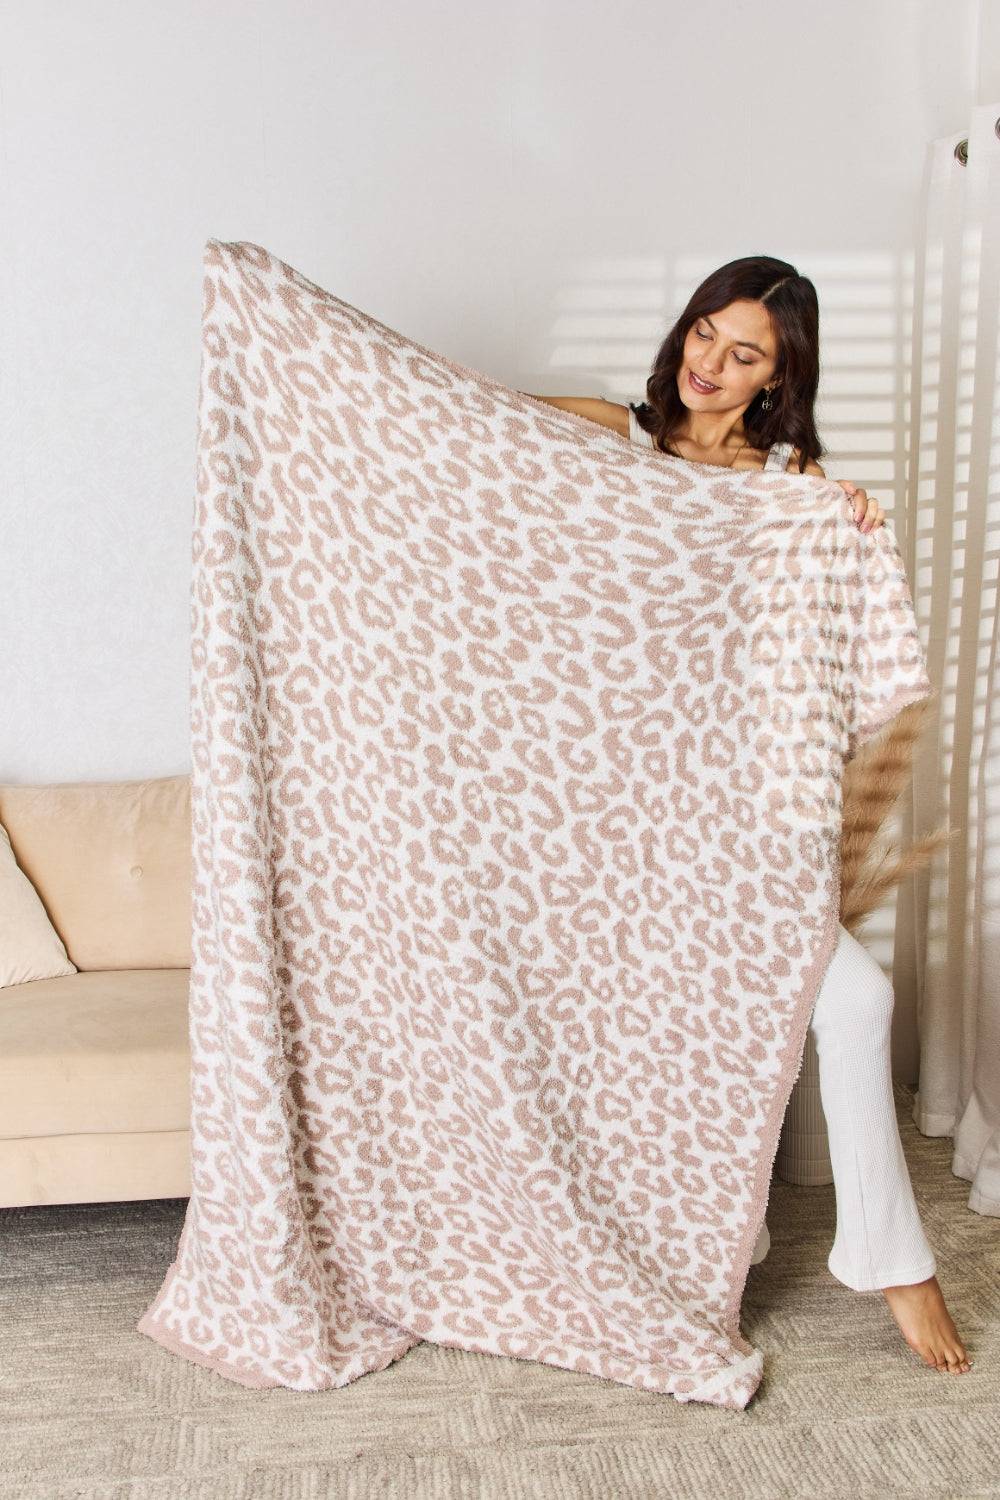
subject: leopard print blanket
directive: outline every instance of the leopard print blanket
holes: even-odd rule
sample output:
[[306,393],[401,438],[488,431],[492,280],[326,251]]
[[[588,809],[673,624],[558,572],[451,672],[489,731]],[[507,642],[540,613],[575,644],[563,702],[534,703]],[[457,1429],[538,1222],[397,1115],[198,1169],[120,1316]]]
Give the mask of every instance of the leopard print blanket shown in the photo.
[[739,1334],[739,1305],[811,1007],[836,938],[841,769],[854,747],[927,689],[907,586],[891,532],[860,536],[839,488],[792,473],[723,471],[666,458],[449,363],[338,301],[259,248],[211,242],[207,251],[193,590],[194,941],[191,997],[193,1192],[177,1260],[141,1329],[166,1347],[251,1387],[330,1388],[387,1365],[420,1340],[536,1361],[739,1409],[759,1384],[761,1357]]

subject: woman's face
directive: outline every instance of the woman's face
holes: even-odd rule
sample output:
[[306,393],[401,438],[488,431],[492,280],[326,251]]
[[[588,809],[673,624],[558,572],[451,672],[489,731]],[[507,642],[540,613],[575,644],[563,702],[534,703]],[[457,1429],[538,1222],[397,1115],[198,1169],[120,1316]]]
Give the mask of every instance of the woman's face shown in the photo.
[[677,375],[678,392],[683,403],[692,412],[720,414],[744,410],[764,385],[772,385],[777,362],[777,343],[768,311],[762,302],[738,299],[719,311],[694,321],[685,339],[682,363]]

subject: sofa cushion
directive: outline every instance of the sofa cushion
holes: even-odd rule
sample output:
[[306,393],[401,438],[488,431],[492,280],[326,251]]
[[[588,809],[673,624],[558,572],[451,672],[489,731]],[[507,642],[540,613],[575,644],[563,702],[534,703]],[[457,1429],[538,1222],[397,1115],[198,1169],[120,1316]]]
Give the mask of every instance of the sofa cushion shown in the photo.
[[183,968],[190,963],[191,927],[191,854],[189,777],[178,776],[142,782],[0,787],[0,823],[7,829],[19,866],[34,886],[76,967],[81,970]]
[[189,1196],[190,1190],[190,1134],[187,1128],[178,1131],[77,1134],[0,1139],[0,1206],[83,1203]]
[[18,866],[5,829],[0,825],[0,987],[71,974],[75,968],[69,961],[64,947],[31,883]]
[[81,973],[0,990],[0,1137],[52,1136],[62,1134],[184,1130],[190,1122],[187,1005],[189,974],[181,969]]

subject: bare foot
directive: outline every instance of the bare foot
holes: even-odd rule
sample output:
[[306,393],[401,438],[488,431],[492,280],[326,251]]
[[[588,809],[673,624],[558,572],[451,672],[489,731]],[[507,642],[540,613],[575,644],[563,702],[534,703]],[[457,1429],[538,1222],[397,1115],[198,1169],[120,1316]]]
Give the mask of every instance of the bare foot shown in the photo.
[[907,1343],[930,1366],[943,1373],[961,1374],[971,1369],[971,1363],[946,1306],[936,1276],[916,1284],[883,1288],[883,1293]]

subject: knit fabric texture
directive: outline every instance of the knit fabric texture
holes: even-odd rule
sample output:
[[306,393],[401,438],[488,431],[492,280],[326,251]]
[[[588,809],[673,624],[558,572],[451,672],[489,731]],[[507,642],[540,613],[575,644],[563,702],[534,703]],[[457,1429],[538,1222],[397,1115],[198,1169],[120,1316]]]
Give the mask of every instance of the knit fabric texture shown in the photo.
[[889,528],[862,536],[839,487],[798,473],[725,471],[667,458],[454,365],[345,305],[258,247],[208,245],[193,590],[194,961],[192,974],[193,1192],[177,1261],[141,1329],[169,1348],[248,1386],[332,1387],[389,1364],[420,1340],[552,1363],[663,1393],[742,1408],[760,1380],[761,1360],[739,1332],[739,1305],[813,1000],[836,941],[842,764],[853,748],[928,688],[903,569]]

